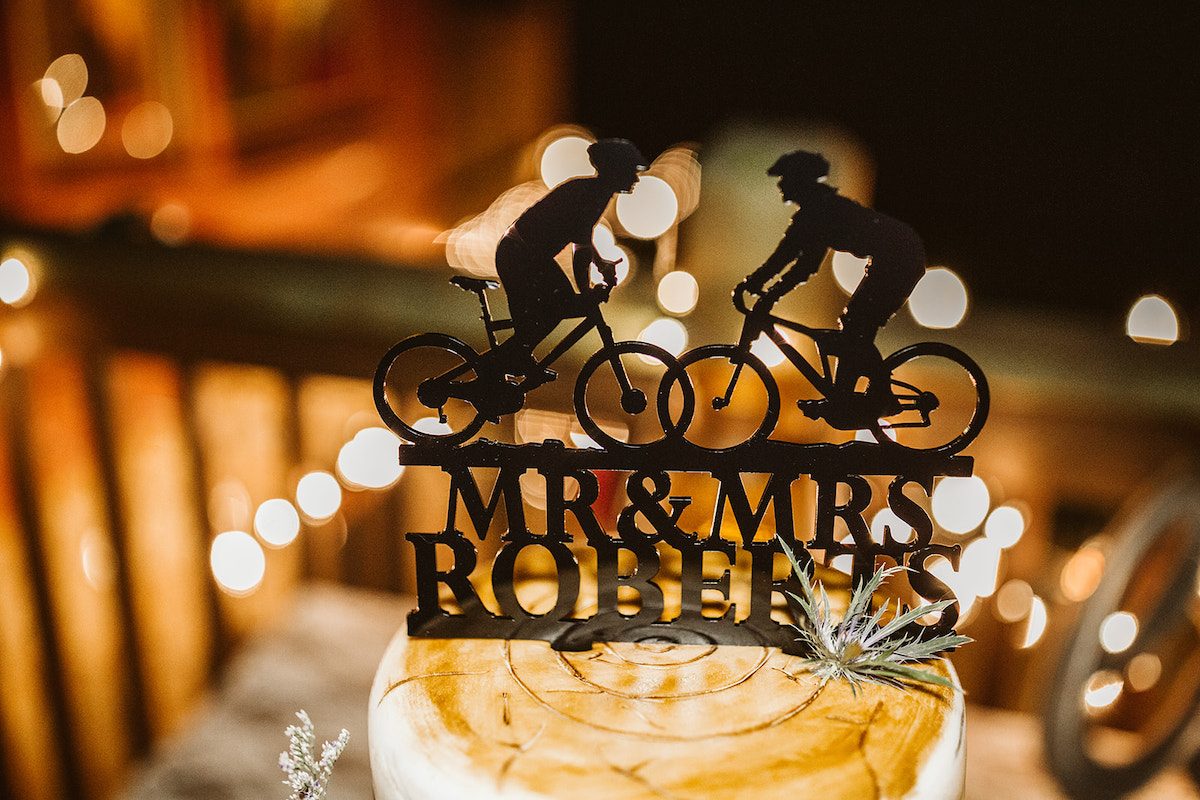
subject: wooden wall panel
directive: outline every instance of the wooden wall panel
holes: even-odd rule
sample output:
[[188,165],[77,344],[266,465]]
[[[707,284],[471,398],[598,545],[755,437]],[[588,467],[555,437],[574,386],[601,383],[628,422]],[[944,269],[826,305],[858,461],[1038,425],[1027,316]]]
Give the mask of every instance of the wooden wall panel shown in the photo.
[[21,525],[11,461],[13,443],[6,425],[0,424],[0,525],[0,741],[5,760],[3,772],[12,796],[30,800],[51,800],[65,795],[61,771],[62,757],[54,715],[49,711],[53,706],[47,679],[50,674],[43,627],[39,618],[34,572],[26,543],[27,532]]
[[136,626],[150,733],[156,739],[176,731],[208,682],[214,634],[209,601],[212,589],[193,470],[194,461],[184,426],[181,377],[177,366],[168,358],[123,352],[108,360],[106,382],[118,495],[125,531],[124,552],[128,570],[132,611]]
[[62,689],[72,727],[71,738],[78,762],[83,797],[104,799],[117,784],[131,755],[129,718],[130,678],[113,543],[86,384],[86,371],[76,353],[50,352],[29,365],[27,403],[31,474],[53,622],[61,663]]

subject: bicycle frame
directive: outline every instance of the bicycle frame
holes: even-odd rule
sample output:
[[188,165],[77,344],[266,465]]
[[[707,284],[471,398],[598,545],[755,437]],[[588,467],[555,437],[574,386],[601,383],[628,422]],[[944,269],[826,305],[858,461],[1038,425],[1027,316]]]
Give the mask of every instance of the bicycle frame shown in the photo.
[[[784,356],[822,395],[827,396],[833,391],[832,369],[828,355],[821,345],[822,334],[830,334],[835,332],[815,328],[774,316],[768,312],[751,309],[746,312],[745,319],[737,347],[742,354],[749,355],[753,344],[761,335],[766,335],[780,350]],[[821,368],[816,367],[779,331],[780,327],[796,331],[813,340],[817,347]],[[744,364],[740,362],[735,366],[725,397],[720,399],[722,407],[728,405]]]
[[[515,347],[515,334],[498,343],[494,331],[511,326],[511,321],[493,320],[482,289],[477,289],[483,309],[482,319],[490,342],[493,346],[454,368],[429,381],[446,384],[447,396],[456,396],[449,387],[457,379],[473,371],[486,380],[507,382],[508,372],[504,370],[504,351]],[[598,302],[589,307],[587,314],[543,357],[535,360],[536,366],[543,371],[540,375],[525,375],[525,379],[518,384],[509,383],[524,395],[553,379],[547,369],[593,329],[599,334],[604,350],[611,351],[616,344],[611,328],[603,316]],[[613,358],[614,373],[624,396],[635,391],[619,359]],[[470,402],[472,397],[461,397]]]

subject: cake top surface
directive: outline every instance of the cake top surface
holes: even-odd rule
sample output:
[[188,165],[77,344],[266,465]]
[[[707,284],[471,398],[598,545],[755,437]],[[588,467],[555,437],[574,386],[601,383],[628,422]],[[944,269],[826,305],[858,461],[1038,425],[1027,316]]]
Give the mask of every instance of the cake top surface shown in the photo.
[[[410,639],[400,634],[381,665],[372,695],[371,737],[377,784],[396,785],[406,796],[423,797],[418,786],[441,786],[439,797],[495,796],[515,798],[580,797],[629,800],[703,797],[710,800],[744,797],[748,785],[762,798],[955,798],[961,787],[962,697],[951,689],[932,685],[913,691],[873,685],[854,690],[848,683],[819,681],[796,657],[768,647],[606,643],[585,652],[562,652],[536,641]],[[922,667],[949,677],[944,661]]]

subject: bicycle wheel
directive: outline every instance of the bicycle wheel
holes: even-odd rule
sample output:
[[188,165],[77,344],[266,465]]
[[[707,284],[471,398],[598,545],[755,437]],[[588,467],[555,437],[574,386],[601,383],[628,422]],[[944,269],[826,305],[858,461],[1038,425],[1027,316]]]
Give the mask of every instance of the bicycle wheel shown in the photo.
[[398,435],[410,442],[438,442],[451,445],[463,442],[478,432],[485,420],[468,401],[447,396],[446,391],[430,381],[453,370],[462,370],[462,374],[455,377],[453,383],[463,383],[477,378],[473,369],[467,368],[478,356],[470,346],[455,338],[441,333],[425,333],[410,337],[393,346],[384,356],[375,372],[373,391],[376,407],[385,424]]
[[699,347],[684,354],[679,362],[699,399],[693,419],[683,432],[684,439],[698,446],[712,450],[725,450],[753,440],[769,436],[779,421],[781,398],[776,381],[764,363],[755,356],[741,351],[735,345],[713,344]]
[[[574,402],[578,420],[586,433],[597,443],[605,447],[643,446],[678,436],[690,421],[694,408],[694,393],[677,359],[661,347],[640,341],[625,341],[601,350],[589,358],[582,367],[575,386]],[[614,367],[614,359],[618,360],[632,390],[624,391]],[[675,392],[677,419],[673,418],[667,393],[674,384],[681,385]]]
[[905,347],[885,359],[883,366],[890,378],[891,390],[897,403],[867,428],[882,445],[898,445],[907,449],[952,454],[959,452],[978,436],[986,420],[990,403],[988,384],[980,367],[962,351],[946,343],[924,342]]
[[1159,482],[1156,494],[1124,515],[1112,531],[1112,542],[1098,586],[1080,611],[1060,659],[1044,719],[1045,761],[1071,797],[1110,800],[1134,791],[1167,764],[1189,762],[1194,776],[1200,747],[1200,721],[1195,714],[1200,702],[1200,602],[1196,590],[1197,571],[1200,566],[1200,476],[1186,472]]

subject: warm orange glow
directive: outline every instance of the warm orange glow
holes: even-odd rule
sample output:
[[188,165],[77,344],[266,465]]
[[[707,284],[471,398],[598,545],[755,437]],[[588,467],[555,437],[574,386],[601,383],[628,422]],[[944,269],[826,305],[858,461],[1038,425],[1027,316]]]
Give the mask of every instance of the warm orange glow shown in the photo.
[[1025,581],[1015,577],[1005,582],[996,593],[995,604],[996,614],[1003,622],[1012,623],[1018,622],[1028,617],[1032,610],[1034,597],[1032,587]]
[[239,529],[220,533],[212,542],[210,554],[210,564],[214,577],[222,589],[228,593],[238,596],[248,595],[257,589],[265,575],[265,555],[261,547],[253,537]]
[[254,528],[260,539],[268,545],[274,547],[283,547],[295,540],[299,533],[301,525],[300,517],[292,503],[283,498],[275,498],[263,502],[255,513]]
[[1130,660],[1126,667],[1126,677],[1129,688],[1136,692],[1148,690],[1156,684],[1162,675],[1162,663],[1158,656],[1152,653],[1140,653]]
[[170,144],[173,134],[173,119],[170,111],[161,102],[147,101],[136,106],[128,113],[122,126],[122,141],[127,153],[135,158],[148,159],[158,155]]
[[657,299],[661,307],[666,311],[673,314],[684,315],[689,313],[696,307],[699,297],[699,285],[694,276],[684,270],[673,270],[665,275],[659,283],[657,290]]
[[185,243],[190,236],[192,222],[191,213],[187,206],[180,203],[165,203],[153,211],[150,221],[151,233],[160,243],[171,246],[177,246]]
[[937,329],[955,328],[965,317],[968,305],[968,298],[966,288],[961,279],[952,271],[943,267],[935,267],[929,269],[912,292],[908,301],[909,310],[915,320],[922,326]]
[[1073,602],[1082,602],[1091,596],[1098,586],[1105,570],[1105,556],[1099,547],[1092,545],[1085,545],[1072,556],[1064,567],[1060,576],[1060,588],[1065,598]]
[[341,488],[336,479],[331,473],[323,471],[314,471],[303,476],[298,483],[296,491],[296,501],[301,511],[311,519],[318,522],[330,519],[337,513],[341,506],[342,497]]
[[92,588],[98,591],[107,591],[111,589],[116,569],[115,553],[112,546],[105,537],[95,530],[91,530],[82,537],[80,544],[82,567],[85,579]]
[[1169,345],[1179,340],[1179,318],[1173,306],[1163,297],[1156,295],[1146,295],[1137,300],[1131,308],[1126,320],[1126,334],[1136,342],[1163,345]]
[[93,97],[82,97],[65,108],[58,122],[57,137],[60,145],[65,153],[78,154],[88,151],[98,143],[103,135],[106,125],[106,117],[104,109],[100,101]]
[[618,195],[616,203],[617,218],[623,228],[632,236],[642,239],[654,239],[666,232],[676,222],[679,209],[678,199],[670,185],[660,178],[645,174],[634,187],[632,192]]

